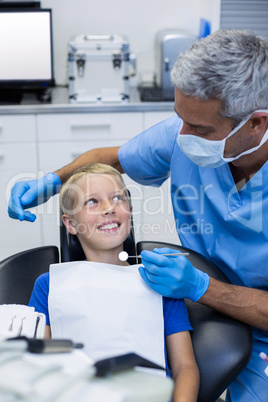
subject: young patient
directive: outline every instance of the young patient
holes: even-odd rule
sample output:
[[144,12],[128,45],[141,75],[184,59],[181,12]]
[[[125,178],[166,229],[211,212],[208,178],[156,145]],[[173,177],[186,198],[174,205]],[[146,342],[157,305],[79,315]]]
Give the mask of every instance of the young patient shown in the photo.
[[[76,171],[62,187],[60,194],[60,204],[64,213],[62,217],[64,225],[71,234],[77,235],[86,256],[86,261],[61,264],[56,265],[56,275],[62,267],[69,267],[72,274],[78,276],[86,268],[95,263],[100,271],[105,266],[117,275],[126,271],[134,273],[136,280],[141,282],[140,286],[149,294],[149,298],[158,297],[161,303],[161,297],[148,288],[139,276],[138,265],[130,265],[119,260],[119,254],[123,249],[123,243],[130,233],[132,208],[124,182],[120,173],[110,166],[96,163],[84,167]],[[187,402],[196,401],[199,387],[199,374],[192,347],[189,331],[191,329],[185,304],[183,300],[168,299],[163,297],[160,314],[164,322],[163,345],[165,340],[166,356],[168,365],[175,383],[173,401],[183,401]],[[41,275],[36,281],[29,305],[34,306],[36,310],[45,314],[47,318],[46,337],[55,337],[53,326],[54,312],[59,308],[56,301],[61,298],[60,287],[54,292],[55,296],[52,299],[52,266],[49,273]],[[74,307],[72,303],[76,295],[86,301],[88,293],[86,280],[79,278],[81,285],[81,280],[85,282],[82,286],[77,287],[68,274],[60,278],[60,284],[66,281],[69,290],[65,296],[65,300],[68,305],[64,311],[60,311],[58,318],[54,321],[60,321],[62,316],[66,315],[69,327],[80,326],[80,332],[84,330],[83,320],[76,322],[70,318]],[[135,312],[135,302],[134,307],[131,311],[131,325],[135,325],[143,313],[142,308]],[[111,291],[110,283],[105,283],[105,274],[102,279],[105,284],[107,291]],[[93,305],[94,312],[98,314],[98,302]],[[82,271],[76,271],[72,264],[78,264]],[[122,340],[128,336],[123,333],[117,336]],[[132,346],[128,352],[135,350],[135,338]],[[85,339],[90,343],[90,336],[87,332]],[[85,309],[92,312],[92,304]],[[124,316],[119,318],[123,321],[130,318]],[[130,296],[132,288],[127,288]],[[80,303],[77,308],[81,308],[84,303]],[[110,299],[106,302],[108,310]],[[143,341],[143,334],[141,330],[141,341]],[[111,350],[110,356],[116,354]],[[101,334],[99,340],[101,348]],[[102,315],[100,311],[99,315],[101,320]],[[123,299],[119,304],[124,304]],[[145,313],[150,315],[150,311]]]

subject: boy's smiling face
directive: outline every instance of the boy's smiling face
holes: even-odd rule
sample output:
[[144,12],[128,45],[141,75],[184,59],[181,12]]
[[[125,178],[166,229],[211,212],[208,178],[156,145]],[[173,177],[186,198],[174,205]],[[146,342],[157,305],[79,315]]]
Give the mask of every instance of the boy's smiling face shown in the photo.
[[122,186],[114,176],[101,174],[89,174],[79,179],[75,184],[75,196],[72,216],[69,216],[67,227],[70,233],[77,235],[84,250],[86,248],[95,253],[118,249],[118,252],[122,250],[122,245],[129,233],[131,222],[131,213],[132,207],[130,207]]

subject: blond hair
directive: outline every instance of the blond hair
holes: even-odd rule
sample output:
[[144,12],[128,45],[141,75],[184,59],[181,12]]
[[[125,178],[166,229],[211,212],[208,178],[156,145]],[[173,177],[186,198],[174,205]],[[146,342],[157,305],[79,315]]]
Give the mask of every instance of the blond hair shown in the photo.
[[104,164],[100,163],[93,163],[84,166],[75,171],[69,179],[65,182],[61,188],[60,193],[59,202],[60,200],[60,207],[65,214],[71,214],[73,209],[75,198],[76,193],[77,195],[77,188],[76,183],[83,177],[89,175],[93,175],[100,174],[113,176],[118,182],[121,186],[123,190],[129,206],[131,206],[131,203],[128,191],[122,176],[119,171],[109,165]]

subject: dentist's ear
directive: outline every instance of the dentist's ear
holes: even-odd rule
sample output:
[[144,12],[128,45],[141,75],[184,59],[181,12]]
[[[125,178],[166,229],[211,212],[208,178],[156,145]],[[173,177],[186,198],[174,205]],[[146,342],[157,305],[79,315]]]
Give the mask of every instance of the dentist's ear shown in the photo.
[[262,133],[264,134],[265,132],[268,128],[268,113],[266,112],[256,112],[251,116],[250,121],[250,127],[251,131],[254,136],[258,135]]
[[62,218],[63,223],[70,234],[76,235],[77,233],[77,231],[74,219],[72,218],[68,215],[63,213]]

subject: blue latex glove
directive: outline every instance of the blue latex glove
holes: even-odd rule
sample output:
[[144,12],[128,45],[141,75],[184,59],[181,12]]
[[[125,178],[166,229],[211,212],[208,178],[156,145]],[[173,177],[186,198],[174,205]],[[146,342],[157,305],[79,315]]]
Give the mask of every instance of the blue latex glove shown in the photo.
[[58,192],[61,186],[61,182],[59,176],[54,173],[49,173],[40,179],[36,180],[22,181],[15,184],[11,191],[11,195],[9,200],[8,209],[8,213],[11,218],[15,219],[19,219],[21,221],[25,220],[27,221],[34,222],[37,216],[29,211],[23,210],[34,207],[45,202],[52,196]]
[[153,252],[145,250],[141,252],[142,262],[145,268],[139,267],[140,274],[143,279],[153,290],[162,295],[171,298],[180,299],[187,298],[195,302],[200,299],[207,290],[209,285],[209,276],[201,271],[193,267],[189,260],[184,256],[175,256],[173,257],[160,255],[166,253],[177,253],[177,250],[166,248],[162,248],[160,249],[154,249]]

